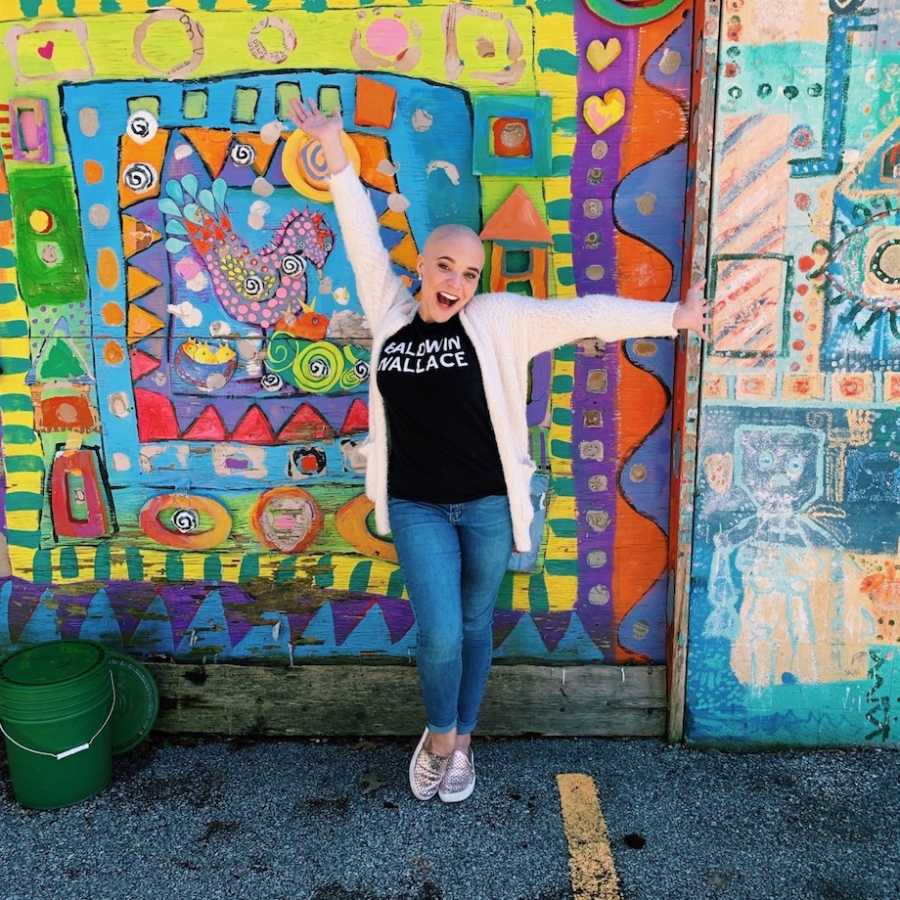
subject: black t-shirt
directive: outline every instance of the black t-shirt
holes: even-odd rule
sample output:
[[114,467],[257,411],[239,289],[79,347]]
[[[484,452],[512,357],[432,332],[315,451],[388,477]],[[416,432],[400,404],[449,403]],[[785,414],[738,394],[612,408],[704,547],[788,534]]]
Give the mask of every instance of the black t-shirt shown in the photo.
[[395,498],[443,504],[465,502],[492,495],[506,495],[506,487],[485,396],[479,363],[473,346],[457,315],[445,323],[425,323],[417,313],[413,320],[385,341],[380,354],[376,378],[385,406],[389,437],[388,494]]

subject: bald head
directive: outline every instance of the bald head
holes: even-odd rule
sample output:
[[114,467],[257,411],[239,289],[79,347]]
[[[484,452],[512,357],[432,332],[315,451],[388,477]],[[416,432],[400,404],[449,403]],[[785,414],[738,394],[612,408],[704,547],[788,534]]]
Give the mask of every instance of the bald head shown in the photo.
[[467,226],[455,224],[446,224],[438,227],[431,232],[426,240],[424,248],[424,255],[439,255],[438,250],[444,251],[450,245],[458,245],[475,254],[475,258],[480,259],[479,268],[484,264],[484,252],[481,239],[475,231]]

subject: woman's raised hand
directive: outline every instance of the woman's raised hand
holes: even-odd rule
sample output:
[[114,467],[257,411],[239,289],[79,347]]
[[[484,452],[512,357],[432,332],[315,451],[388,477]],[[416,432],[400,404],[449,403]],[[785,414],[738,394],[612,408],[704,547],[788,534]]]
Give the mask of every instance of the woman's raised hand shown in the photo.
[[342,114],[337,110],[329,116],[320,111],[315,101],[311,99],[305,101],[295,97],[291,102],[291,118],[297,127],[310,136],[322,142],[330,137],[339,138],[340,134],[343,129]]
[[291,103],[290,118],[301,131],[321,143],[329,171],[334,175],[349,164],[342,145],[343,124],[341,112],[337,110],[328,116],[320,110],[314,100],[293,99]]
[[710,307],[712,300],[703,296],[706,283],[705,279],[701,279],[690,287],[683,302],[679,303],[674,315],[673,324],[678,329],[685,329],[697,332],[704,340],[711,341],[711,316]]

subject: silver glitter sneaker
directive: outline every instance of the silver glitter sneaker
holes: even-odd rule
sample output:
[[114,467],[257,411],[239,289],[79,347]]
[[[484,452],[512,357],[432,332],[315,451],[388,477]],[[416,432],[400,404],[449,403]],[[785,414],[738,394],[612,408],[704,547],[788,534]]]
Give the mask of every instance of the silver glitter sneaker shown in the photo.
[[463,801],[471,795],[474,789],[476,776],[475,772],[473,752],[470,745],[468,753],[458,750],[454,751],[439,789],[439,798],[444,802],[450,803]]
[[411,759],[409,767],[409,782],[413,795],[420,800],[429,800],[437,794],[450,761],[450,757],[442,757],[427,750],[424,746],[429,732],[426,728]]

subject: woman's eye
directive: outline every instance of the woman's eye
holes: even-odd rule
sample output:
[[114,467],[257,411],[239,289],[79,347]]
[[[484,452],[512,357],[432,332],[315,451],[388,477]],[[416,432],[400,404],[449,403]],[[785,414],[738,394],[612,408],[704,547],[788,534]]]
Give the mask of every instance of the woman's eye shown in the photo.
[[439,263],[438,266],[441,270],[445,271],[449,270],[447,265],[443,263]]
[[467,273],[465,277],[469,280],[472,281],[472,280],[476,280],[477,276],[473,273]]

